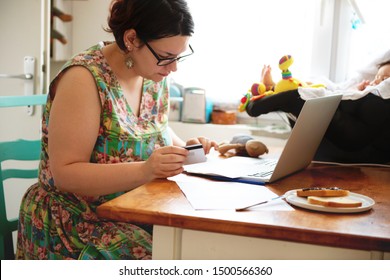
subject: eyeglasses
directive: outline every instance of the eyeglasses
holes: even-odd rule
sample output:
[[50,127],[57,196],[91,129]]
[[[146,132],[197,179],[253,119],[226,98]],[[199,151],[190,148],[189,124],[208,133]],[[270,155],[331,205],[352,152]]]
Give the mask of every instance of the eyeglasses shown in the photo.
[[170,64],[176,61],[179,62],[180,62],[184,60],[189,56],[193,54],[194,52],[190,44],[189,46],[191,53],[181,56],[173,58],[160,58],[159,56],[148,43],[144,40],[142,40],[147,47],[157,60],[157,65],[160,66],[165,66]]

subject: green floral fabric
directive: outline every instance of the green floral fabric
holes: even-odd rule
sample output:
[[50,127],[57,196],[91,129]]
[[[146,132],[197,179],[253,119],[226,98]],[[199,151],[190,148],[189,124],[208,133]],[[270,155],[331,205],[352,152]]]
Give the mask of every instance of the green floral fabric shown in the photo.
[[101,51],[103,46],[110,43],[106,42],[99,44],[76,56],[64,65],[60,72],[51,84],[47,103],[43,114],[42,125],[42,147],[39,177],[39,182],[29,188],[23,198],[20,210],[19,225],[16,258],[21,259],[150,259],[152,255],[152,244],[151,225],[139,225],[101,220],[95,215],[97,206],[122,194],[118,193],[97,197],[87,197],[59,191],[56,185],[50,170],[50,159],[48,155],[48,141],[50,133],[50,112],[52,103],[55,97],[57,80],[72,66],[79,65],[87,68],[95,78],[102,109],[99,133],[90,161],[99,164],[114,164],[122,162],[130,162],[146,160],[156,148],[172,144],[167,128],[168,114],[168,89],[166,79],[158,83],[148,80],[144,80],[142,97],[139,116],[134,115],[123,94],[116,78]]

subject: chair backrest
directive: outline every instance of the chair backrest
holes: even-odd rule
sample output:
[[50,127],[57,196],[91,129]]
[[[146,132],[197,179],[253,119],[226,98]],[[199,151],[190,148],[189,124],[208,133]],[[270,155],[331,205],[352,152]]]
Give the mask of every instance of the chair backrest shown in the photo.
[[[0,142],[0,259],[15,259],[12,233],[18,229],[18,218],[7,218],[6,199],[4,189],[6,180],[21,179],[28,179],[31,183],[31,179],[38,178],[38,163],[34,167],[24,168],[20,168],[20,162],[36,161],[40,159],[41,145],[41,140],[34,140],[16,139],[18,140]],[[0,96],[0,107],[10,107],[34,105],[43,105],[46,101],[46,95],[36,95],[32,96]],[[10,162],[13,164],[8,164],[5,162]]]
[[21,96],[0,96],[0,108],[3,107],[16,107],[21,106],[38,105],[42,105],[46,103],[47,95],[46,95],[41,94],[41,95]]

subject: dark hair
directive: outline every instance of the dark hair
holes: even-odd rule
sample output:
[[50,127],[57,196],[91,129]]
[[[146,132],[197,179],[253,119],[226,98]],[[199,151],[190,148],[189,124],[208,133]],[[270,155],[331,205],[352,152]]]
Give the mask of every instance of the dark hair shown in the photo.
[[126,50],[123,39],[125,31],[129,29],[135,29],[139,38],[145,41],[150,41],[158,39],[180,35],[187,36],[191,36],[194,29],[194,23],[185,0],[114,0],[111,5],[110,14],[108,18],[108,26],[105,30],[113,33],[117,44],[122,50]]
[[381,63],[377,65],[378,69],[379,69],[384,66],[387,65],[389,65],[390,64],[390,60],[388,60],[386,61]]

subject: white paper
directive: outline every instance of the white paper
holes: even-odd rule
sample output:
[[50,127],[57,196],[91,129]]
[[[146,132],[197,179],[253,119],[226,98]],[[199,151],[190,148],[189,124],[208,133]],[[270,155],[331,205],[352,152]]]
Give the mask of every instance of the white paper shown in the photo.
[[[176,176],[168,178],[170,180],[175,181],[195,210],[234,210],[238,208],[244,207],[276,197],[277,195],[264,186],[243,183],[214,181],[203,178],[193,176],[189,176],[184,174],[180,174]],[[250,208],[251,211],[255,210],[276,211],[293,211],[294,209],[286,202],[282,199],[277,199],[277,200],[258,206]]]
[[245,157],[239,156],[235,156],[222,160],[219,159],[216,164],[216,160],[210,160],[210,157],[208,157],[206,162],[203,162],[184,166],[184,170],[191,173],[200,174],[218,175],[233,179],[236,178],[243,177],[249,174],[253,174],[259,172],[265,166],[262,166],[264,159],[259,158]]

